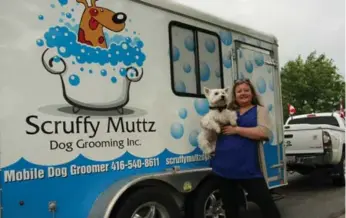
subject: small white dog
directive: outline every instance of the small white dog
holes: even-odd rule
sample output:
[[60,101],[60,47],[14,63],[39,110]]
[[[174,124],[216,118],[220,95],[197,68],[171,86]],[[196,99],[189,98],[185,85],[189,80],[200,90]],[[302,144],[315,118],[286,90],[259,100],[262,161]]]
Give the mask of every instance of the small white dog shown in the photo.
[[230,102],[230,96],[228,87],[223,89],[211,89],[204,87],[204,93],[209,103],[209,107],[210,109],[208,113],[201,119],[201,124],[202,130],[198,137],[199,148],[200,147],[204,154],[211,155],[214,153],[216,144],[217,134],[221,133],[221,129],[222,125],[226,125],[230,124],[233,126],[237,126],[237,112],[227,109]]

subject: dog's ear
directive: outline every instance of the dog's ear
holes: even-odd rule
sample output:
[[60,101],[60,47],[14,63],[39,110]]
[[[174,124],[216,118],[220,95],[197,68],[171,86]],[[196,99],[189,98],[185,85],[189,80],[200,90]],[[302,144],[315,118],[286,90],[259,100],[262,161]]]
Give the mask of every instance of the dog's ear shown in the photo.
[[207,95],[209,94],[210,90],[209,88],[205,87],[204,88],[204,94]]
[[229,93],[230,88],[229,87],[225,87],[227,88],[224,88],[224,90],[228,95]]

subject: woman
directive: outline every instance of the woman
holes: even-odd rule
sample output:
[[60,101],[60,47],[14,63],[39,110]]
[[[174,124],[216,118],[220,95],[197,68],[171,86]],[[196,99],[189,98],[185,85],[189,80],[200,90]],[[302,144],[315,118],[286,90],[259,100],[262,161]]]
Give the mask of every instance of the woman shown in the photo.
[[272,198],[270,193],[260,165],[259,156],[261,152],[257,152],[261,149],[261,141],[269,139],[270,133],[270,121],[266,109],[260,104],[253,86],[249,80],[245,79],[236,82],[232,90],[232,101],[230,105],[231,109],[236,110],[238,115],[237,127],[229,126],[223,127],[222,134],[218,137],[215,154],[211,162],[212,170],[220,180],[220,192],[227,218],[238,218],[238,211],[237,192],[239,185],[244,188],[254,201],[261,209],[263,218],[280,218],[280,214]]

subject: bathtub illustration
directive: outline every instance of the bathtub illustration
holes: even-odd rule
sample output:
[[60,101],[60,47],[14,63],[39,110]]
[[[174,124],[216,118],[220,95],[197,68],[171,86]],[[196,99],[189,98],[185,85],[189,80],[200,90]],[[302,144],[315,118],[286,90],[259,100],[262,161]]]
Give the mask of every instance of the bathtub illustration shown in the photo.
[[82,109],[98,111],[104,111],[115,110],[122,115],[124,111],[123,108],[129,101],[129,96],[131,84],[133,82],[137,82],[141,80],[143,76],[143,68],[138,69],[132,66],[116,69],[121,76],[110,76],[108,70],[99,66],[93,70],[89,69],[84,72],[75,73],[79,71],[72,69],[68,69],[68,66],[73,67],[73,64],[68,64],[65,59],[59,56],[53,51],[54,49],[47,48],[43,53],[41,57],[42,64],[47,71],[52,74],[60,77],[63,94],[64,98],[69,104],[73,106],[73,113],[77,113]]

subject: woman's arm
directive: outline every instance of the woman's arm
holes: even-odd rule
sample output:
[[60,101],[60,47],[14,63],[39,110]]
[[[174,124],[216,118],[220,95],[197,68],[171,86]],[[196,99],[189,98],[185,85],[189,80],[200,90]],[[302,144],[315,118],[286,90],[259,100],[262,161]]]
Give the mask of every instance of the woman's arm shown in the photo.
[[257,117],[257,123],[258,123],[257,127],[245,128],[247,127],[238,127],[240,126],[235,127],[229,126],[225,127],[223,132],[226,134],[238,134],[244,137],[247,137],[256,140],[268,140],[270,136],[271,122],[268,115],[267,111],[264,107],[258,106]]

